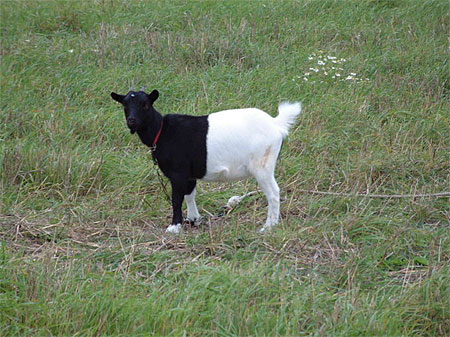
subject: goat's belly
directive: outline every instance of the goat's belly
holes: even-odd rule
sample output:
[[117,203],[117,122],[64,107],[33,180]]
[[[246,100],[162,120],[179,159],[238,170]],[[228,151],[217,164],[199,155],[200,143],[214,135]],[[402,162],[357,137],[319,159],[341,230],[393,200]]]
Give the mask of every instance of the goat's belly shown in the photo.
[[208,181],[228,182],[240,180],[248,178],[250,174],[246,166],[242,165],[238,166],[225,166],[207,167],[207,171],[205,175],[201,180]]

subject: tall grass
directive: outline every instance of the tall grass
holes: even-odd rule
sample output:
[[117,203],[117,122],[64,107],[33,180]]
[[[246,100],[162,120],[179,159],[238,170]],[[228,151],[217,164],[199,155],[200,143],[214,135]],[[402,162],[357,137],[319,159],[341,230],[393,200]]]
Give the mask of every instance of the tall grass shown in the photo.
[[[448,35],[450,6],[447,1],[410,1],[404,0],[247,2],[183,1],[140,2],[95,0],[91,1],[1,1],[0,179],[0,334],[7,336],[127,336],[131,335],[216,336],[382,336],[444,336],[450,334],[449,271],[450,246],[449,241],[450,208],[447,198],[421,198],[382,199],[308,194],[305,190],[368,194],[423,194],[448,191],[450,178]],[[263,237],[256,232],[265,218],[266,206],[261,193],[251,196],[230,212],[221,209],[229,197],[256,188],[252,180],[228,185],[199,183],[198,202],[206,221],[176,237],[163,233],[170,220],[170,205],[163,195],[146,148],[126,130],[122,110],[108,97],[111,91],[123,93],[143,86],[161,91],[156,106],[161,112],[201,115],[228,108],[258,107],[275,116],[277,104],[284,100],[303,101],[304,113],[284,144],[276,172],[282,192],[282,224]]]

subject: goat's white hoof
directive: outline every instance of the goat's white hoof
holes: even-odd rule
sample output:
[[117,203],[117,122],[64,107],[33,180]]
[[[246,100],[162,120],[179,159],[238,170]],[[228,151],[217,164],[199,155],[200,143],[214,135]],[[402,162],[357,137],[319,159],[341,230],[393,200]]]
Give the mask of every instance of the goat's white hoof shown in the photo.
[[191,223],[197,223],[202,221],[202,217],[200,215],[195,217],[190,218],[189,215],[186,219],[187,221]]
[[182,226],[181,224],[177,224],[173,225],[170,225],[166,230],[167,233],[179,234],[181,230]]
[[267,232],[271,230],[274,226],[275,225],[267,225],[267,224],[263,226],[259,231],[261,233]]

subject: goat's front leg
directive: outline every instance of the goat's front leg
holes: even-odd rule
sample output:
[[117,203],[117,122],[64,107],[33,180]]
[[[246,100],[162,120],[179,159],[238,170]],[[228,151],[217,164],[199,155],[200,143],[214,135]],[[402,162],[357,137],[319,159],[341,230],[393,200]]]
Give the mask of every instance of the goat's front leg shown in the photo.
[[182,213],[182,204],[186,189],[187,179],[177,178],[170,179],[172,187],[172,202],[173,214],[172,223],[166,230],[166,232],[179,233],[181,229],[183,220]]
[[184,197],[187,205],[187,220],[191,222],[194,222],[200,219],[200,215],[195,201],[196,191],[195,187],[196,185],[196,180],[190,180],[188,184],[188,188]]

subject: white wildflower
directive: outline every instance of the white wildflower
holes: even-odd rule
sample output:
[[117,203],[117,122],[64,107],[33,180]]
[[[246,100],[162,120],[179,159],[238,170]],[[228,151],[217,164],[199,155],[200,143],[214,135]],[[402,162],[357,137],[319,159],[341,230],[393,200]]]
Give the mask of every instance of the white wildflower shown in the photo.
[[72,49],[68,50],[69,53],[73,53],[74,51],[74,49]]
[[318,61],[318,65],[325,65],[325,62],[324,62],[320,60]]
[[341,75],[342,74],[336,73],[336,77],[340,77]]

